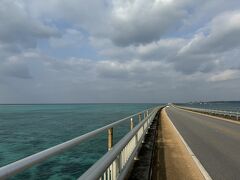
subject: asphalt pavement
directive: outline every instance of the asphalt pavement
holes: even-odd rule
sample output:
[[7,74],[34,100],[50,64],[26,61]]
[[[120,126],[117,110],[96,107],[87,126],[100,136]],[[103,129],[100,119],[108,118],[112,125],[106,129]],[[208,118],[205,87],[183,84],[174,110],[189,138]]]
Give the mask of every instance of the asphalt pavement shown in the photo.
[[235,123],[217,119],[217,118],[207,116],[183,110],[171,106],[166,108],[166,111],[169,117],[182,136],[198,159],[211,177],[212,179],[217,180],[240,180],[240,124]]

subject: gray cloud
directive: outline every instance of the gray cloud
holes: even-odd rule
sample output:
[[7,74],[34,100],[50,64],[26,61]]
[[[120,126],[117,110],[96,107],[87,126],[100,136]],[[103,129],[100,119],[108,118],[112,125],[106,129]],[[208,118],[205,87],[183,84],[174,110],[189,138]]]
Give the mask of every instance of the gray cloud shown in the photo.
[[[206,100],[215,100],[225,96],[226,100],[235,100],[240,97],[238,90],[240,86],[240,63],[239,59],[240,55],[239,47],[240,43],[239,14],[237,3],[214,0],[210,2],[206,0],[200,1],[185,0],[180,2],[172,0],[148,1],[139,0],[133,1],[79,1],[73,0],[67,1],[49,0],[48,3],[41,1],[4,0],[0,5],[0,102],[6,102],[93,102],[160,102]],[[81,57],[82,54],[91,54],[94,50],[98,56],[94,59]],[[72,46],[79,48],[79,55],[73,56],[70,50]],[[59,52],[69,51],[67,57],[62,57]],[[80,50],[80,46],[90,43],[90,47]],[[42,45],[39,40],[45,40]]]
[[56,20],[61,20],[73,23],[75,27],[80,27],[91,33],[94,37],[102,39],[102,38],[106,38],[112,41],[115,45],[122,46],[145,44],[155,41],[157,41],[164,35],[174,31],[183,24],[184,18],[188,17],[189,15],[187,8],[191,8],[194,4],[189,0],[184,0],[180,2],[176,2],[167,0],[162,0],[158,1],[154,0],[146,1],[141,0],[135,1],[128,1],[116,0],[112,1],[108,0],[102,1],[80,1],[72,0],[65,2],[64,1],[50,0],[47,7],[44,2],[38,1],[34,1],[30,3],[31,11],[35,16],[40,17],[50,16]]
[[185,54],[183,55],[178,55],[172,59],[174,66],[176,70],[189,75],[193,74],[197,72],[201,72],[206,73],[210,72],[216,68],[217,68],[217,65],[214,60],[215,60],[216,56],[206,55],[199,55]]
[[[196,72],[190,76],[186,74],[177,73],[172,65],[159,61],[150,61],[134,60],[130,62],[126,61],[114,61],[106,60],[97,62],[92,60],[78,59],[77,58],[71,59],[58,60],[38,53],[25,53],[24,55],[16,57],[14,62],[25,63],[31,64],[31,75],[35,78],[31,81],[21,81],[16,78],[10,81],[1,88],[6,89],[11,89],[3,99],[0,95],[2,101],[8,97],[16,102],[105,102],[161,102],[166,101],[197,100],[201,99],[206,96],[206,100],[215,97],[216,88],[226,89],[225,84],[220,82],[227,81],[230,79],[234,80],[236,88],[238,84],[239,79],[235,79],[238,75],[238,71],[221,73],[216,71],[204,72]],[[233,95],[227,98],[235,98],[236,93],[232,90]],[[14,94],[13,89],[18,89],[19,93]],[[38,67],[37,70],[34,71],[34,67]]]
[[238,70],[229,69],[222,72],[218,72],[220,73],[216,74],[209,78],[209,81],[212,82],[221,81],[225,81],[237,79],[240,79],[240,71]]
[[57,36],[58,34],[57,30],[53,28],[46,25],[37,19],[33,19],[27,12],[27,10],[23,2],[22,1],[4,0],[2,2],[1,0],[0,15],[0,42],[6,47],[14,51],[18,51],[23,50],[27,48],[35,48],[37,44],[37,40],[40,39],[44,38],[48,38],[52,36]]
[[231,50],[240,46],[240,11],[233,11],[235,12],[231,12],[225,13],[213,19],[208,26],[204,29],[205,33],[203,32],[198,33],[185,47],[184,46],[180,52],[181,53],[217,53],[226,51]]
[[9,66],[4,67],[5,69],[3,71],[3,75],[10,76],[8,77],[13,77],[25,79],[30,79],[33,77],[30,74],[28,67],[24,65],[21,65],[17,64],[19,65]]
[[82,46],[81,45],[84,40],[84,37],[81,32],[77,31],[79,30],[71,29],[66,29],[62,36],[60,37],[54,37],[50,38],[50,46],[54,48],[64,48],[73,46],[76,47]]
[[29,69],[26,63],[24,63],[16,61],[12,60],[14,61],[9,60],[11,61],[7,61],[1,64],[0,71],[0,75],[3,77],[11,77],[23,79],[31,79],[32,77],[30,73]]
[[81,0],[70,0],[66,1],[52,0],[48,0],[48,3],[41,1],[33,0],[28,3],[29,7],[30,7],[29,11],[35,16],[39,18],[43,18],[44,19],[50,17],[54,20],[57,21],[67,22],[67,24],[74,24],[74,28],[79,27],[85,30],[89,33],[93,33],[96,35],[100,35],[106,30],[109,19],[109,14],[112,2],[109,0],[102,0],[104,1],[94,0],[89,1]]
[[[146,62],[138,60],[132,60],[131,62],[127,62],[115,61],[116,62],[108,61],[104,61],[97,63],[96,69],[100,76],[104,78],[111,78],[125,81],[127,79],[131,80],[138,79],[142,79],[142,80],[147,78],[150,79],[150,77],[154,76],[154,71],[159,71],[159,70],[164,68],[164,64],[160,62]],[[157,73],[158,77],[159,73]]]
[[170,31],[179,24],[187,12],[183,7],[184,2],[160,1],[151,0],[149,1],[118,1],[114,4],[112,12],[112,19],[113,31],[111,37],[112,41],[117,45],[122,46],[127,46],[133,44],[137,45],[140,44],[144,44],[159,40],[160,37],[165,34],[170,30]]

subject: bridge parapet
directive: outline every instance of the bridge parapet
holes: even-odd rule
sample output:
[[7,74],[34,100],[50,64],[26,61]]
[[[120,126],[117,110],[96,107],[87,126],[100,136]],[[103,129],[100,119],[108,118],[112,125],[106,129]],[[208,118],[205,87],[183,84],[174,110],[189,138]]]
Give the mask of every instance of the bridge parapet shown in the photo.
[[183,109],[197,112],[213,115],[217,116],[224,117],[235,120],[239,121],[240,119],[240,112],[234,111],[227,111],[215,109],[211,109],[195,108],[183,106],[179,106],[173,105],[173,106]]

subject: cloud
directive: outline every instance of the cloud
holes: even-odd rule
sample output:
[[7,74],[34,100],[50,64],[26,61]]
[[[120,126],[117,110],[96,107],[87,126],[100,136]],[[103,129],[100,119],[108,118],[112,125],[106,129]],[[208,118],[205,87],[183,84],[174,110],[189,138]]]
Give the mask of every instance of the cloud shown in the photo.
[[233,70],[229,69],[214,75],[210,77],[208,81],[212,82],[223,81],[231,80],[235,79],[239,79],[240,77],[240,72],[237,70]]
[[148,1],[138,0],[133,1],[117,0],[92,1],[74,0],[65,1],[51,0],[47,3],[43,1],[2,0],[0,8],[0,102],[11,102],[118,102],[154,102],[208,100],[220,98],[224,96],[228,99],[240,98],[238,90],[240,86],[239,76],[240,63],[239,59],[240,55],[239,2],[216,0],[211,1],[205,0],[185,0],[181,1],[171,0],[152,0]]
[[112,59],[122,60],[125,61],[131,59],[140,59],[144,61],[163,61],[169,59],[170,59],[177,54],[178,50],[188,42],[187,40],[180,38],[164,38],[166,39],[161,39],[158,41],[146,44],[144,44],[137,46],[132,45],[130,46],[124,47],[114,46],[110,43],[102,45],[98,45],[98,47],[100,46],[101,50],[99,52],[100,54],[108,57]]
[[36,48],[38,39],[46,39],[53,36],[57,36],[58,34],[57,30],[53,27],[47,25],[37,19],[32,18],[27,12],[26,5],[22,1],[6,0],[2,0],[0,8],[0,20],[1,24],[0,33],[0,39],[1,47],[2,51],[6,50],[10,52],[19,52],[25,49],[30,48]]
[[9,59],[2,63],[0,67],[0,75],[3,77],[11,77],[23,79],[31,79],[32,77],[29,70],[27,63],[19,61],[15,58],[9,58]]
[[111,1],[105,0],[102,1],[96,0],[87,1],[83,0],[70,0],[66,1],[52,0],[48,0],[47,5],[44,1],[33,0],[28,3],[29,7],[30,7],[29,11],[36,17],[43,19],[47,19],[51,18],[50,22],[53,20],[59,22],[64,22],[68,25],[84,29],[88,33],[101,34],[101,32],[106,31],[106,25],[109,18],[109,13],[111,5]]
[[120,46],[124,46],[145,44],[157,41],[163,36],[175,31],[180,26],[183,24],[185,18],[189,16],[187,8],[193,7],[193,3],[189,0],[178,1],[162,0],[154,0],[146,1],[142,0],[132,1],[116,0],[112,1],[108,0],[100,1],[95,0],[93,1],[80,1],[72,0],[65,2],[64,1],[50,0],[47,5],[40,1],[33,1],[30,3],[31,13],[38,17],[43,18],[50,15],[55,21],[64,21],[68,22],[68,25],[74,24],[75,27],[82,28],[96,38],[104,39],[108,39],[113,42],[114,45]]
[[[15,101],[22,102],[97,102],[144,102],[148,101],[155,102],[172,101],[172,96],[179,100],[198,99],[206,93],[211,97],[215,81],[209,81],[209,78],[214,76],[218,72],[197,72],[191,75],[179,73],[175,71],[174,67],[166,62],[156,61],[143,61],[139,59],[128,61],[122,61],[102,60],[98,61],[87,59],[76,58],[58,59],[41,54],[38,52],[26,52],[23,54],[10,59],[9,64],[18,64],[27,65],[32,79],[28,80],[20,77],[9,80],[5,85],[1,85],[3,89],[11,89],[2,100],[9,96],[14,97]],[[13,94],[13,89],[18,89],[19,93]],[[219,87],[224,88],[224,84]],[[14,69],[18,66],[12,66]]]
[[[228,12],[217,16],[206,25],[199,30],[197,32],[192,38],[186,39],[187,43],[180,48],[174,57],[170,60],[174,65],[176,70],[188,75],[198,72],[209,73],[220,69],[224,71],[235,66],[239,66],[239,62],[236,53],[239,49],[240,41],[240,27],[239,23],[240,17],[240,11],[234,11],[232,12]],[[231,64],[230,61],[234,61]],[[221,28],[219,27],[221,24]]]
[[200,54],[201,55],[183,54],[182,55],[178,55],[176,56],[171,60],[173,65],[174,66],[176,71],[182,72],[184,74],[191,75],[198,72],[203,72],[207,73],[212,71],[218,67],[218,65],[215,60],[216,60],[217,57],[216,56]]
[[30,79],[32,78],[30,74],[29,70],[27,66],[23,64],[15,64],[13,65],[6,65],[4,66],[4,70],[2,70],[3,75],[10,77],[12,77],[24,79]]
[[183,7],[184,7],[182,2],[170,1],[163,0],[157,1],[153,0],[147,1],[142,0],[134,1],[123,1],[119,0],[113,2],[112,17],[111,21],[112,21],[113,31],[110,37],[115,44],[121,46],[135,45],[144,44],[159,40],[161,36],[172,30],[177,26],[186,15],[187,13]]
[[205,53],[218,53],[226,51],[231,50],[240,46],[240,11],[235,11],[233,12],[228,12],[220,15],[216,17],[210,22],[208,26],[204,28],[204,31],[197,34],[194,37],[185,47],[183,47],[179,53],[192,53],[192,54],[196,53],[200,54]]
[[[97,64],[97,69],[96,69],[100,76],[106,78],[120,79],[124,80],[128,79],[130,80],[139,79],[139,81],[142,77],[144,79],[148,78],[149,79],[156,75],[154,72],[161,70],[166,66],[162,63],[160,62],[152,61],[146,62],[138,60],[133,60],[130,62],[121,62],[113,61],[115,62],[109,61],[102,61],[98,63]],[[157,73],[157,77],[161,74]]]
[[66,29],[62,36],[60,37],[52,37],[49,42],[51,47],[58,48],[72,47],[71,46],[77,47],[81,46],[81,42],[83,42],[84,37],[82,33],[79,31],[75,29]]

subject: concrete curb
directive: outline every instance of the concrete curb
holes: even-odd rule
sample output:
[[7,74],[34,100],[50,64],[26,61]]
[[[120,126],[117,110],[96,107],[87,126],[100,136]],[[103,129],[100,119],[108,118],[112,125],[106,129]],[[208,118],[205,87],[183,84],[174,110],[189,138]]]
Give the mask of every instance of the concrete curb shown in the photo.
[[166,110],[165,111],[166,107],[165,109],[164,107],[163,112],[164,110],[167,116],[167,120],[168,119],[175,130],[183,143],[185,146],[187,150],[191,156],[193,160],[199,169],[201,173],[206,180],[212,180],[212,179],[208,173],[200,162],[190,148],[179,132],[168,116]]

